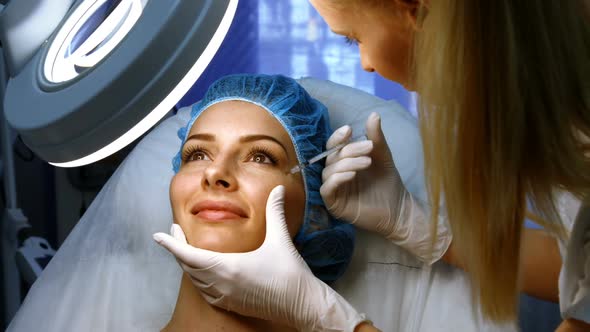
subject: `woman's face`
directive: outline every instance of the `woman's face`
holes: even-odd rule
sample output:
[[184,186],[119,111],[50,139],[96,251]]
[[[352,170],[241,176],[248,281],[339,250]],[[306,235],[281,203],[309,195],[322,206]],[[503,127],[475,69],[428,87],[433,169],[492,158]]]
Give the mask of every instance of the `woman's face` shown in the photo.
[[200,248],[221,252],[245,252],[257,249],[264,242],[266,222],[265,213],[267,199],[271,190],[278,185],[285,185],[285,212],[288,229],[292,237],[297,233],[303,220],[305,204],[305,192],[301,174],[290,175],[289,170],[297,164],[297,157],[289,135],[275,118],[259,106],[244,101],[224,101],[211,106],[199,116],[188,134],[188,138],[182,150],[183,165],[171,181],[170,196],[174,219],[182,228],[190,244]]
[[337,34],[342,35],[358,43],[362,66],[364,70],[371,72],[375,71],[385,78],[398,82],[408,89],[412,88],[410,82],[410,71],[415,25],[415,6],[411,1],[397,0],[389,0],[388,4],[380,5],[376,4],[370,5],[364,4],[356,0],[309,0],[312,5],[324,19],[332,31]]

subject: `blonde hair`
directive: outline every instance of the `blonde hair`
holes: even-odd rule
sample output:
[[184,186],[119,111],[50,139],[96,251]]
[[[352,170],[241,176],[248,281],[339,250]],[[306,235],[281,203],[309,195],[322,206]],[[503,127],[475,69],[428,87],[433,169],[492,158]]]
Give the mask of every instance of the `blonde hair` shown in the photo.
[[545,227],[562,237],[566,236],[556,209],[554,197],[556,190],[565,190],[584,198],[590,191],[590,160],[585,154],[590,133],[590,33],[585,1],[433,0],[419,11],[419,29],[414,43],[413,82],[420,95],[419,102],[421,132],[423,139],[427,182],[434,216],[439,212],[436,208],[443,200],[453,233],[453,243],[471,276],[474,298],[479,300],[484,316],[495,321],[513,320],[517,312],[520,243],[527,205],[540,217]]

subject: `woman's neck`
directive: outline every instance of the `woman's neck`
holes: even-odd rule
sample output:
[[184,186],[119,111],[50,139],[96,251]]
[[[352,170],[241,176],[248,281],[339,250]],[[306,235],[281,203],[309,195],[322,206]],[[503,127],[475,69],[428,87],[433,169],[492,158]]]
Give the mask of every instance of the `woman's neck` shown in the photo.
[[171,319],[168,324],[164,327],[163,332],[186,331],[226,331],[247,332],[270,331],[296,331],[271,322],[253,318],[241,316],[235,313],[218,308],[211,305],[205,301],[200,292],[192,283],[186,273],[183,273],[178,297],[175,309]]

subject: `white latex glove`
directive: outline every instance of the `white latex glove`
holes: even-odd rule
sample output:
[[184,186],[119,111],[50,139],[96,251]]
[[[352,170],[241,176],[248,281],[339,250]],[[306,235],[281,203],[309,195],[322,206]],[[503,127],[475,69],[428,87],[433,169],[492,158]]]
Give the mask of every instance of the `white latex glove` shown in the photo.
[[[379,233],[393,242],[412,253],[425,263],[431,264],[438,260],[445,253],[452,239],[450,229],[444,219],[440,216],[437,231],[437,239],[433,246],[430,218],[423,208],[406,189],[396,168],[381,127],[380,117],[377,113],[373,113],[367,118],[366,129],[368,140],[349,143],[339,151],[327,157],[326,164],[322,174],[323,184],[319,191],[330,213],[335,217],[352,223],[361,228]],[[327,143],[327,149],[348,141],[353,133],[349,126],[344,126],[335,131]]]
[[188,273],[207,301],[216,306],[248,316],[279,322],[296,328],[301,331],[353,331],[358,324],[366,320],[364,316],[360,314],[343,298],[327,285],[315,277],[293,245],[285,222],[284,209],[284,186],[278,186],[270,192],[266,208],[266,238],[262,245],[254,251],[243,253],[218,253],[193,247],[188,244],[180,226],[173,224],[171,231],[175,237],[162,233],[154,233],[154,239],[176,257],[184,271]]

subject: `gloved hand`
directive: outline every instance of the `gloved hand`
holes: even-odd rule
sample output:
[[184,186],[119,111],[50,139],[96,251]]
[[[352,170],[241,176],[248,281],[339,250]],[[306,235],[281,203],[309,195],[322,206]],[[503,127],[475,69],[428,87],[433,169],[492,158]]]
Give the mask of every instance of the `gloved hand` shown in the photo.
[[[377,113],[373,113],[367,118],[366,129],[368,140],[349,143],[339,151],[328,156],[322,175],[323,183],[320,192],[329,212],[335,217],[352,223],[361,228],[379,233],[393,242],[412,253],[425,263],[431,264],[441,258],[451,242],[452,236],[449,227],[443,218],[439,217],[436,241],[432,247],[432,228],[428,214],[406,189],[395,166],[392,156],[381,128],[380,118]],[[348,141],[353,133],[349,126],[344,126],[334,132],[327,143],[327,149]]]
[[173,237],[163,233],[154,233],[154,239],[176,257],[184,271],[188,273],[207,301],[214,305],[243,315],[275,321],[294,327],[301,331],[353,331],[358,324],[365,321],[365,317],[359,313],[338,294],[323,282],[315,277],[293,245],[285,223],[284,208],[284,186],[278,186],[271,191],[266,205],[266,238],[262,245],[256,250],[244,253],[217,253],[193,247],[188,244],[180,226],[174,224],[172,229]]

